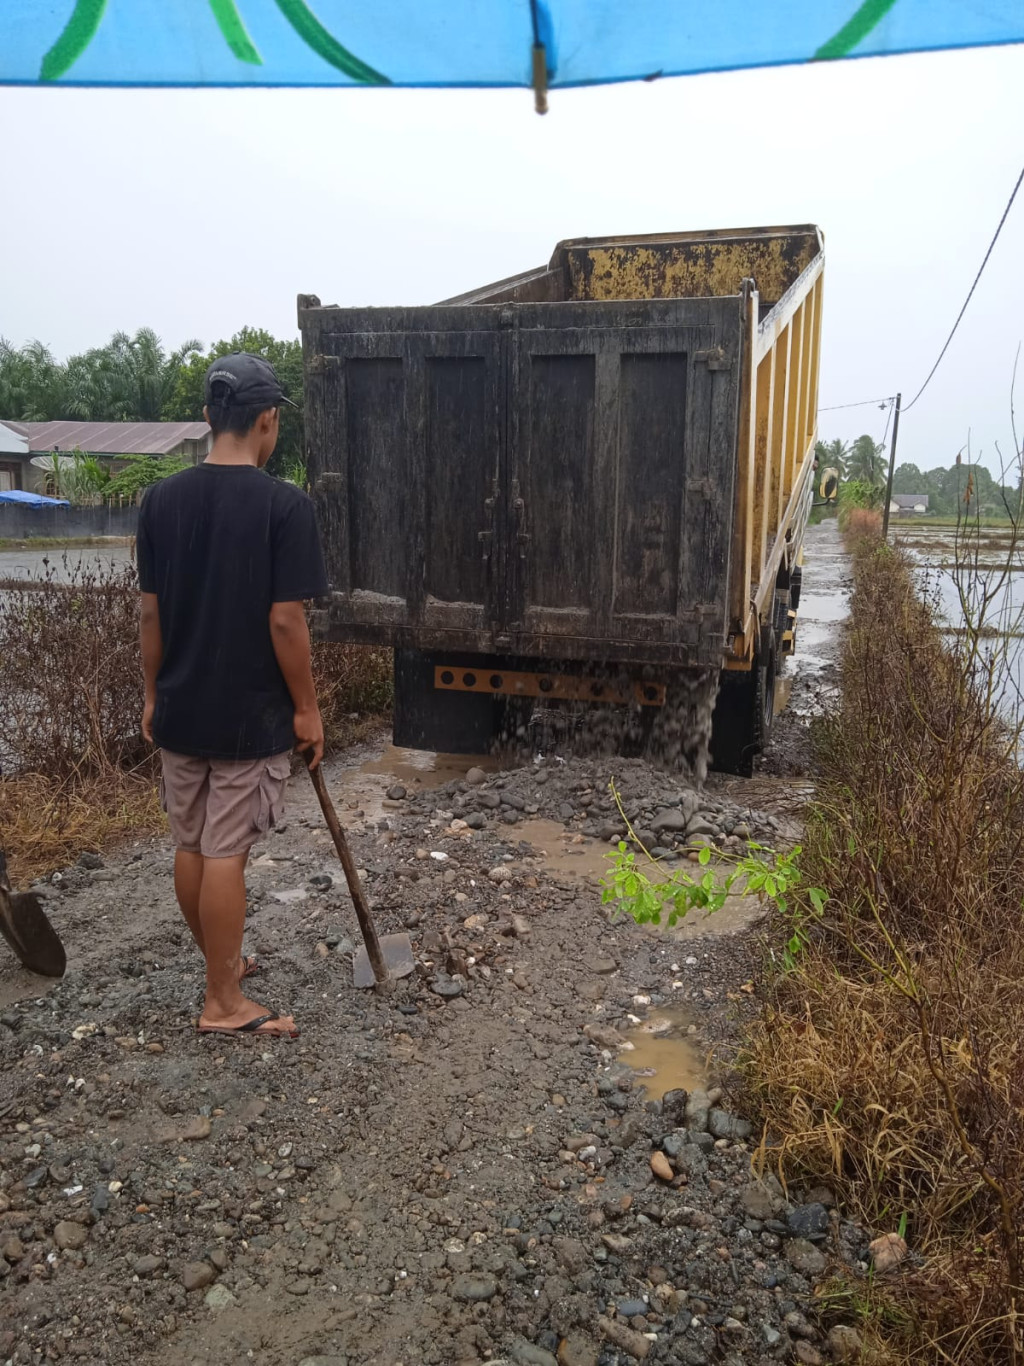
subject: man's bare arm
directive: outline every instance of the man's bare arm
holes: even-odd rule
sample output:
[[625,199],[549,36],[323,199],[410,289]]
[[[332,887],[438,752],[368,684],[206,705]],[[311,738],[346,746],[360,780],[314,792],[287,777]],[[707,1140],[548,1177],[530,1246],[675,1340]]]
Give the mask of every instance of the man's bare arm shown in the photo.
[[140,635],[144,682],[144,709],[142,723],[142,733],[149,742],[153,743],[152,723],[156,700],[156,680],[162,662],[163,646],[158,607],[157,594],[141,593]]
[[269,620],[272,644],[277,661],[289,690],[295,711],[294,724],[297,749],[306,754],[311,768],[315,768],[322,758],[324,745],[323,725],[318,706],[312,674],[310,635],[302,601],[273,603]]

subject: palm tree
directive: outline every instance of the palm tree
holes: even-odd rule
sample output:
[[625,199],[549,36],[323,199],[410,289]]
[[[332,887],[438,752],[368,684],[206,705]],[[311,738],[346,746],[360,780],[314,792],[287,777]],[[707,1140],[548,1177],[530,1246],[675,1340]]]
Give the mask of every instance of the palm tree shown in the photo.
[[864,434],[857,438],[850,450],[846,468],[846,478],[860,481],[874,488],[881,487],[885,478],[884,445],[875,443],[869,435]]

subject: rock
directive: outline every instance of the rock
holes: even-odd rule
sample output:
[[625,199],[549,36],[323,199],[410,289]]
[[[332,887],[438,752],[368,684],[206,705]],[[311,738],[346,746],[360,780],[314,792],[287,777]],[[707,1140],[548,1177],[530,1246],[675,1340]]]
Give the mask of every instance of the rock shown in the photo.
[[213,1284],[204,1297],[204,1303],[210,1310],[217,1311],[227,1308],[237,1303],[236,1298],[227,1287],[220,1284]]
[[598,1324],[604,1338],[636,1359],[642,1360],[646,1358],[653,1344],[644,1335],[615,1320],[603,1316],[598,1319]]
[[583,965],[591,972],[598,975],[608,975],[617,971],[618,967],[617,961],[613,958],[595,953],[588,953],[582,958]]
[[402,784],[394,784],[387,789],[386,795],[389,800],[403,802],[407,796],[407,790]]
[[471,1303],[487,1301],[495,1297],[498,1290],[497,1281],[493,1276],[485,1274],[464,1274],[455,1277],[452,1287],[452,1293],[455,1298],[464,1302]]
[[211,1120],[205,1116],[199,1115],[190,1121],[180,1135],[182,1141],[200,1141],[210,1137],[212,1130]]
[[785,1254],[791,1266],[799,1273],[812,1277],[821,1275],[824,1271],[827,1263],[824,1254],[812,1243],[804,1239],[797,1238],[792,1240],[786,1245]]
[[486,827],[486,817],[480,812],[471,812],[465,818],[466,826],[471,830],[477,831],[482,830]]
[[286,1283],[285,1288],[286,1292],[298,1297],[302,1297],[308,1294],[312,1286],[312,1282],[307,1278],[303,1277],[299,1277]]
[[685,1122],[686,1114],[687,1092],[680,1088],[675,1088],[665,1092],[662,1098],[662,1115],[669,1122],[680,1126]]
[[828,1213],[824,1206],[818,1203],[813,1203],[795,1208],[787,1215],[787,1226],[792,1236],[807,1239],[814,1242],[822,1241],[828,1235],[830,1224]]
[[697,816],[689,822],[686,828],[687,840],[699,837],[715,838],[719,833],[718,828],[709,821],[701,817]]
[[735,1140],[743,1140],[750,1136],[752,1129],[750,1123],[722,1109],[713,1108],[709,1110],[707,1127],[715,1138]]
[[731,834],[738,839],[745,841],[749,841],[751,837],[751,831],[749,825],[743,821],[733,826]]
[[841,1363],[854,1363],[859,1361],[863,1354],[863,1342],[858,1332],[850,1326],[838,1325],[832,1328],[828,1335],[827,1344],[834,1362]]
[[824,1359],[820,1351],[809,1342],[802,1340],[795,1343],[794,1354],[794,1360],[804,1366],[823,1366]]
[[333,1354],[329,1355],[317,1355],[304,1358],[299,1362],[298,1366],[348,1366],[348,1357],[343,1354]]
[[555,1237],[552,1241],[552,1248],[559,1266],[574,1276],[580,1275],[587,1268],[590,1259],[584,1245],[576,1239],[567,1237]]
[[749,1217],[763,1221],[771,1218],[780,1212],[784,1206],[784,1198],[765,1181],[753,1181],[745,1185],[740,1195],[741,1205]]
[[0,1253],[8,1263],[18,1263],[25,1254],[25,1249],[19,1237],[13,1233],[6,1234],[0,1244]]
[[494,792],[487,791],[480,793],[477,799],[479,805],[491,810],[497,810],[501,805],[501,799],[499,794]]
[[676,1160],[676,1165],[679,1171],[690,1178],[704,1176],[707,1171],[707,1159],[704,1153],[697,1144],[690,1143],[683,1146]]
[[272,892],[273,899],[280,904],[291,904],[303,901],[307,899],[307,892],[305,888],[293,888]]
[[101,1184],[96,1187],[91,1198],[91,1208],[94,1214],[97,1218],[109,1210],[111,1201],[111,1197],[107,1186]]
[[560,1342],[557,1353],[557,1361],[560,1366],[597,1366],[598,1360],[598,1353],[588,1340],[575,1333],[570,1333]]
[[674,809],[665,809],[658,812],[650,823],[650,828],[655,834],[670,833],[682,834],[686,832],[688,821],[687,817],[682,811]]
[[616,1052],[620,1050],[626,1041],[625,1037],[611,1026],[602,1026],[593,1023],[585,1025],[582,1031],[586,1037],[600,1048]]
[[898,1267],[908,1255],[907,1244],[899,1234],[890,1233],[881,1236],[872,1241],[869,1246],[869,1253],[873,1267],[880,1274],[884,1274]]
[[90,851],[84,851],[78,858],[78,866],[88,871],[93,871],[101,869],[105,866],[103,860],[98,853]]
[[512,872],[508,866],[503,864],[499,864],[489,870],[487,876],[490,881],[497,884],[506,884],[512,881],[513,877]]
[[164,1268],[166,1264],[165,1259],[161,1256],[153,1254],[146,1254],[135,1261],[133,1268],[133,1273],[141,1278],[145,1278],[153,1275]]
[[446,974],[440,973],[430,981],[430,990],[436,995],[444,999],[453,999],[462,995],[464,990],[464,984]]
[[88,1229],[82,1225],[71,1221],[60,1221],[55,1227],[53,1235],[55,1245],[61,1251],[77,1251],[84,1247],[88,1239]]
[[629,1251],[632,1246],[632,1240],[628,1237],[621,1234],[609,1233],[602,1236],[602,1241],[609,1251],[617,1255],[622,1255]]
[[[311,876],[308,884],[313,890],[323,892],[331,890],[334,884],[334,878],[329,874],[324,873]],[[329,947],[333,947],[329,939],[325,938]]]
[[488,775],[482,768],[475,766],[469,769],[466,774],[466,782],[477,788],[487,782]]
[[208,1262],[193,1262],[186,1265],[182,1271],[181,1280],[186,1291],[191,1292],[209,1287],[217,1277],[213,1267]]
[[532,932],[532,926],[529,920],[524,916],[520,914],[514,914],[511,921],[513,934],[518,938],[524,938],[529,937]]
[[640,1299],[630,1299],[617,1302],[616,1307],[617,1316],[621,1319],[629,1319],[639,1316],[644,1316],[649,1312],[650,1306]]
[[523,1342],[512,1347],[511,1359],[518,1366],[558,1366],[556,1357],[550,1352],[540,1347]]
[[664,1181],[671,1181],[675,1174],[667,1156],[661,1150],[656,1150],[650,1156],[650,1167],[655,1176]]
[[689,1095],[686,1101],[685,1111],[687,1127],[692,1131],[703,1132],[708,1129],[709,1116],[711,1107],[711,1102],[706,1092],[701,1090],[693,1090]]

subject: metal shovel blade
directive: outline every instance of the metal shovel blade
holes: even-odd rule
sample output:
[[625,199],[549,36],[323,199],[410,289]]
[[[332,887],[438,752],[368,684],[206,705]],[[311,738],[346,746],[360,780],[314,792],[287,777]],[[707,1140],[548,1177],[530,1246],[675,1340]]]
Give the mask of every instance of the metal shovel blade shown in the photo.
[[0,886],[0,932],[24,967],[37,974],[58,978],[63,976],[66,968],[66,954],[63,946],[42,908],[39,898],[32,892],[14,893]]
[[[408,935],[401,933],[397,933],[379,937],[379,943],[389,977],[396,979],[410,975],[415,970],[415,960],[412,945]],[[376,979],[366,946],[360,946],[355,954],[353,966],[353,983],[356,988],[369,988],[375,986]]]

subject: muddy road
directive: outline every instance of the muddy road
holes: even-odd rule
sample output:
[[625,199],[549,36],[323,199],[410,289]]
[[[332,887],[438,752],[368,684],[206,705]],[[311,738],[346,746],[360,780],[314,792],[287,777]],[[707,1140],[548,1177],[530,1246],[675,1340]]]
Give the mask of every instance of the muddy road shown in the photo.
[[827,1360],[827,1347],[804,1310],[831,1260],[860,1258],[867,1234],[828,1214],[828,1192],[788,1192],[753,1179],[751,1127],[717,1083],[743,1020],[757,1005],[750,986],[765,948],[749,901],[665,933],[608,917],[596,886],[622,822],[606,784],[614,776],[631,820],[676,865],[702,840],[726,850],[794,841],[809,792],[807,724],[834,689],[835,632],[848,582],[833,525],[810,530],[797,659],[771,751],[752,780],[713,777],[699,794],[638,761],[548,760],[504,774],[372,745],[338,758],[326,770],[381,929],[411,933],[420,969],[384,998],[352,988],[353,910],[306,775],[293,778],[287,822],[253,851],[246,950],[261,960],[251,995],[298,1018],[298,1041],[198,1038],[201,973],[173,901],[170,846],[157,840],[64,870],[45,890],[48,908],[68,947],[69,975],[54,988],[0,960],[0,1361],[289,1366],[505,1362],[539,1366]]

